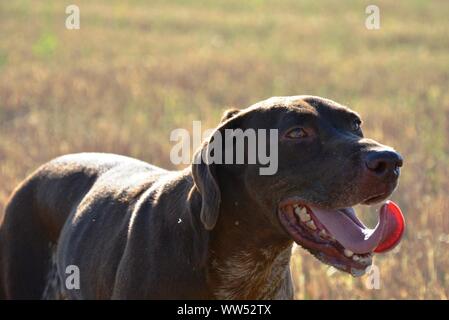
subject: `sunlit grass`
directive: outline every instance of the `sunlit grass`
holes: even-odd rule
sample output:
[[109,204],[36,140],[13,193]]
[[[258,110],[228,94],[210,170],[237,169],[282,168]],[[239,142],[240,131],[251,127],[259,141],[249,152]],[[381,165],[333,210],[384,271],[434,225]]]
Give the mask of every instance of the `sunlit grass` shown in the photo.
[[[403,208],[407,221],[406,235],[400,249],[374,260],[381,273],[381,290],[367,290],[364,278],[356,279],[338,272],[333,273],[300,249],[292,262],[297,287],[296,297],[304,299],[329,298],[366,298],[385,299],[427,298],[446,299],[449,294],[449,201],[447,197],[449,169],[449,36],[449,1],[376,1],[381,10],[381,30],[369,31],[364,28],[365,6],[372,3],[361,1],[239,1],[235,0],[205,1],[78,1],[81,11],[81,30],[73,31],[64,29],[65,5],[58,1],[41,2],[21,0],[0,2],[0,208],[2,212],[8,196],[17,183],[40,164],[60,154],[83,151],[104,151],[130,155],[169,168],[170,131],[179,127],[191,128],[192,120],[202,120],[204,128],[213,127],[219,120],[221,112],[229,106],[243,107],[273,95],[313,94],[327,97],[351,106],[364,116],[366,135],[396,147],[405,157],[405,165],[400,185],[393,197]],[[373,208],[360,208],[366,221],[374,223]]]

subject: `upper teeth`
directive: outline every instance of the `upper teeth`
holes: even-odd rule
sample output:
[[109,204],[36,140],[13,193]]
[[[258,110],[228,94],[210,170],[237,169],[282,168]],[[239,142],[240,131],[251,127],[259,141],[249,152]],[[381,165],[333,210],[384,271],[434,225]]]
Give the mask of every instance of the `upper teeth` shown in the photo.
[[304,207],[296,207],[295,209],[295,213],[302,222],[305,222],[311,220],[311,219],[310,215],[309,215]]
[[321,231],[320,229],[319,236],[320,236],[324,238],[324,237],[328,237],[328,236],[327,232],[323,229]]
[[345,249],[344,251],[344,255],[347,257],[349,257],[353,256],[354,253],[350,250],[349,249]]
[[311,229],[316,230],[317,228],[313,221],[311,221],[313,220],[309,221],[306,223],[307,227],[309,227]]

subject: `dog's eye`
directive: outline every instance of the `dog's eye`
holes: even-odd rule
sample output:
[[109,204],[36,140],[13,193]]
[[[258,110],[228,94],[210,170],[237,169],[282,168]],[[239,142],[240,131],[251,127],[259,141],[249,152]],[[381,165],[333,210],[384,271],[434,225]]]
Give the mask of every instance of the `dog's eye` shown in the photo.
[[351,126],[351,130],[357,132],[358,130],[359,132],[361,128],[361,124],[360,120],[356,120],[352,122]]
[[294,128],[288,131],[286,135],[287,138],[294,139],[300,139],[308,137],[308,134],[305,129],[298,127],[299,128]]

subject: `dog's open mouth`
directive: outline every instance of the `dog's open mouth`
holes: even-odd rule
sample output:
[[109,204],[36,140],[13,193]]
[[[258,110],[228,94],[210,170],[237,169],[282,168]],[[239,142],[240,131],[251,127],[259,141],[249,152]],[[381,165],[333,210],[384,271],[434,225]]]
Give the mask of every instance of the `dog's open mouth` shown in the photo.
[[381,253],[392,249],[399,243],[405,227],[404,218],[399,207],[391,201],[384,203],[379,211],[379,220],[377,226],[373,229],[368,228],[357,217],[353,208],[347,208],[335,210],[325,209],[290,199],[281,203],[278,213],[281,223],[297,244],[308,250],[323,262],[356,276],[364,275],[367,267],[371,265],[373,253]]

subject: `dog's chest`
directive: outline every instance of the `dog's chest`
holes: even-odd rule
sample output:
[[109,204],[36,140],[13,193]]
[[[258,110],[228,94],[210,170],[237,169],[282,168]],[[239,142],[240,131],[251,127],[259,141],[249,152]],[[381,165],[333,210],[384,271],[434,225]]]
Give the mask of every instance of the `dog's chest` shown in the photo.
[[271,248],[261,249],[257,252],[241,251],[234,254],[223,260],[214,259],[212,262],[212,273],[215,280],[214,293],[217,299],[293,299],[293,289],[289,266],[291,254],[291,247],[279,252]]

